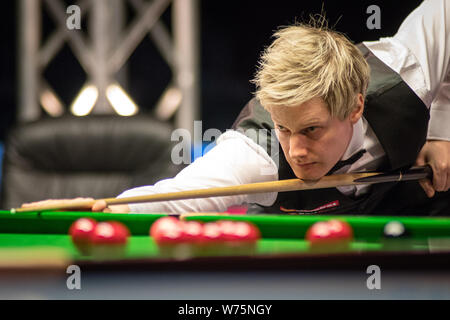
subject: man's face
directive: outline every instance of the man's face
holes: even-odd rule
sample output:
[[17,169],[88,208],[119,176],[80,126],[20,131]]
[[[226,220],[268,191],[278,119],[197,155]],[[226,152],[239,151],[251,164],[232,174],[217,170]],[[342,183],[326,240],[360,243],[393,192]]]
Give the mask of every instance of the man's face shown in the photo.
[[[308,180],[315,180],[322,177],[339,161],[346,150],[353,133],[353,125],[360,117],[363,109],[355,111],[347,118],[342,121],[337,118],[332,117],[324,101],[319,98],[314,98],[298,106],[292,107],[277,107],[269,108],[273,122],[274,122],[277,135],[283,150],[286,159],[298,178]],[[363,101],[361,96],[360,103]]]

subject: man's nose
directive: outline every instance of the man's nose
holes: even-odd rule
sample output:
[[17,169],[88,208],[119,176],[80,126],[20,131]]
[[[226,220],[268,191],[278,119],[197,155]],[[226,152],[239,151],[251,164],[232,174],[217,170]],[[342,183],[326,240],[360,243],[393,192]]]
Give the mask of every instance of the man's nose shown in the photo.
[[292,134],[290,138],[290,145],[289,154],[291,158],[300,158],[305,157],[308,153],[306,139],[307,138],[300,134]]

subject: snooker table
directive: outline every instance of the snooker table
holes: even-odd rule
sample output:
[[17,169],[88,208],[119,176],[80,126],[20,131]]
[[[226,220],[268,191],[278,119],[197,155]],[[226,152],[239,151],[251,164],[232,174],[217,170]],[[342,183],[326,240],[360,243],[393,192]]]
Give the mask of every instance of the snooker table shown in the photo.
[[[165,279],[164,286],[174,281],[174,274],[185,276],[185,292],[179,287],[183,281],[175,281],[172,285],[174,297],[178,293],[193,294],[193,284],[187,284],[190,280],[211,276],[203,283],[208,289],[215,280],[224,288],[231,283],[223,280],[238,277],[237,283],[259,279],[259,285],[252,284],[246,287],[255,289],[248,297],[258,297],[263,282],[272,280],[279,285],[283,280],[274,280],[278,276],[294,274],[298,280],[299,272],[303,272],[303,279],[314,279],[312,275],[306,277],[304,273],[323,271],[321,279],[337,272],[345,272],[338,277],[342,280],[350,276],[350,272],[358,271],[358,279],[368,275],[364,272],[369,265],[378,265],[383,270],[392,270],[404,274],[405,270],[415,273],[414,280],[425,274],[433,278],[420,281],[419,288],[428,281],[437,286],[434,291],[440,297],[450,298],[450,218],[414,217],[316,216],[213,214],[186,214],[179,217],[185,220],[212,221],[228,219],[250,221],[259,227],[262,237],[254,246],[229,248],[219,247],[195,248],[182,246],[174,250],[160,250],[148,233],[153,222],[167,214],[120,214],[85,212],[32,212],[12,214],[8,211],[0,211],[0,287],[9,289],[0,294],[11,294],[18,283],[11,283],[12,275],[26,274],[28,278],[40,281],[49,275],[56,275],[59,284],[55,287],[61,289],[62,278],[67,277],[66,268],[70,265],[78,265],[88,279],[106,284],[106,277],[128,279],[120,282],[122,286],[133,282],[135,287],[144,284],[147,277],[152,277],[152,283]],[[74,220],[88,216],[98,221],[113,220],[123,222],[132,233],[125,250],[118,252],[107,252],[100,255],[83,255],[72,243],[67,231]],[[304,237],[307,230],[314,222],[337,218],[346,221],[353,227],[354,239],[349,249],[335,252],[315,252],[310,250]],[[410,237],[403,240],[382,240],[383,228],[386,223],[393,220],[402,222],[410,233]],[[286,295],[295,281],[284,279]],[[164,295],[159,290],[156,297],[164,299]],[[45,297],[54,297],[51,289]],[[348,284],[343,284],[340,295]],[[129,294],[133,294],[127,289],[123,288]],[[234,289],[230,286],[230,295]],[[362,297],[359,292],[355,297]],[[45,287],[41,282],[39,288]],[[135,277],[143,277],[140,281]]]

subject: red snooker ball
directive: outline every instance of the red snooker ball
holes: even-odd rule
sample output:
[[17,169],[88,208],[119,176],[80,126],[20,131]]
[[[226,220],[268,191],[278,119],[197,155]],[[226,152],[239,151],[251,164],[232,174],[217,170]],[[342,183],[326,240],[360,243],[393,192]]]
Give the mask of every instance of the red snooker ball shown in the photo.
[[353,238],[353,232],[352,228],[347,222],[339,220],[329,220],[328,223],[329,229],[333,237],[343,239],[347,239],[352,240]]
[[122,223],[114,221],[108,222],[101,222],[97,224],[92,234],[91,239],[91,243],[95,245],[103,244],[108,245],[122,245],[126,244],[130,233],[127,227]]
[[243,242],[241,241],[249,242],[253,242],[261,238],[260,230],[253,224],[248,222],[233,221],[225,220],[223,221],[218,221],[217,223],[221,231],[221,236],[220,240],[227,242]]
[[232,221],[226,220],[222,220],[224,221],[218,221],[216,222],[220,230],[221,236],[220,235],[220,240],[225,241],[233,241],[238,240],[238,235],[235,234],[235,230],[236,224]]
[[183,242],[195,243],[200,241],[203,233],[203,224],[199,222],[195,221],[183,221],[185,222],[181,222],[181,223],[183,234],[182,238]]
[[175,225],[179,225],[181,223],[180,222],[177,218],[173,217],[164,217],[156,220],[151,226],[150,231],[149,229],[150,236],[154,237],[155,236],[162,230],[170,228]]
[[344,221],[336,220],[326,221],[318,222],[312,225],[307,231],[306,235],[306,239],[309,243],[311,248],[332,247],[347,248],[349,244],[353,238],[353,231],[350,225]]
[[222,240],[222,233],[221,228],[218,223],[212,222],[208,222],[203,225],[203,232],[201,236],[200,237],[200,242],[205,243],[218,242]]
[[180,221],[174,217],[163,217],[154,222],[151,227],[149,232],[151,237],[154,239],[157,244],[176,244],[182,242],[184,237],[183,228],[181,221]]
[[73,223],[69,229],[69,233],[72,239],[73,243],[80,245],[89,244],[91,240],[92,235],[97,223],[94,219],[90,218],[80,218]]
[[254,225],[248,222],[236,222],[235,225],[235,229],[234,233],[236,236],[238,241],[254,242],[257,241],[261,237],[259,229]]

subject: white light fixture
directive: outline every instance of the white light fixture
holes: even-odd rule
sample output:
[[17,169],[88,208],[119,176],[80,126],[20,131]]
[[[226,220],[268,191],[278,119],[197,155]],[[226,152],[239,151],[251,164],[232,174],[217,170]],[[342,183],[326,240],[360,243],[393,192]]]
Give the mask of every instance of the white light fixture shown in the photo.
[[138,107],[133,101],[126,93],[118,84],[112,84],[108,86],[106,92],[106,96],[114,110],[121,116],[132,116],[138,112]]
[[181,90],[175,87],[170,87],[165,91],[157,105],[156,110],[156,117],[161,120],[168,120],[177,110],[181,104],[182,100],[182,94]]
[[44,90],[43,90],[40,96],[40,103],[43,108],[50,116],[55,117],[61,116],[64,112],[64,109],[62,103],[56,95],[50,89],[46,89]]
[[87,85],[82,89],[74,101],[71,107],[71,111],[74,115],[79,116],[85,116],[89,114],[93,108],[97,100],[98,96],[98,92],[97,88],[93,85]]

